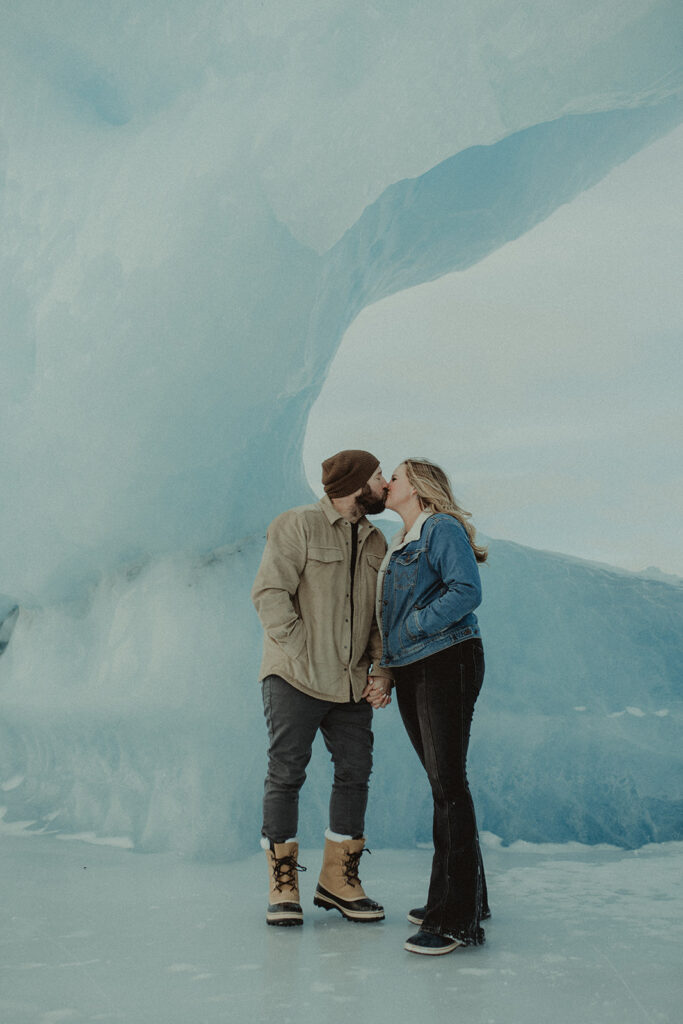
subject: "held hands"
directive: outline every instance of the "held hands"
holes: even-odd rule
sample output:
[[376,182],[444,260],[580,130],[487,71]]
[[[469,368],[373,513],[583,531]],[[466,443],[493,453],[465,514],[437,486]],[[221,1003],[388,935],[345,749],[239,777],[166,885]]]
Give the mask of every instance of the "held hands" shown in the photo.
[[392,686],[391,680],[381,676],[375,676],[369,675],[368,682],[361,696],[366,699],[374,709],[379,709],[387,707],[391,702],[391,698],[390,694]]

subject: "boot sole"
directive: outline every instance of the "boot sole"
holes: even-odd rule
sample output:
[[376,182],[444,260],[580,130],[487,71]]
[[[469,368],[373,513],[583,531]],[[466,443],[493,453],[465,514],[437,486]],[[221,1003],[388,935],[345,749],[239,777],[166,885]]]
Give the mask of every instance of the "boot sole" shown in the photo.
[[298,901],[286,901],[279,904],[269,904],[266,913],[266,920],[268,925],[291,926],[303,924],[303,914],[302,909]]
[[318,887],[313,901],[315,906],[329,911],[335,909],[339,911],[346,920],[358,922],[367,922],[384,920],[385,916],[383,908],[375,910],[366,910],[354,909],[351,903],[335,897],[329,892]]
[[448,945],[441,948],[433,948],[422,946],[414,945],[407,941],[404,944],[404,949],[410,952],[422,955],[436,956],[448,954],[461,947],[463,943],[456,941]]

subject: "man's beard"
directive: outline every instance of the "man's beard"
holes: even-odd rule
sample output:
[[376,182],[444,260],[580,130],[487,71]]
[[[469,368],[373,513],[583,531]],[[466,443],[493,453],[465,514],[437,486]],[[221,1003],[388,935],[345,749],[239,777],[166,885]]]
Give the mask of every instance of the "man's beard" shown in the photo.
[[386,490],[380,498],[371,491],[370,487],[366,484],[363,488],[360,495],[356,498],[356,504],[363,514],[378,515],[382,513],[385,509]]

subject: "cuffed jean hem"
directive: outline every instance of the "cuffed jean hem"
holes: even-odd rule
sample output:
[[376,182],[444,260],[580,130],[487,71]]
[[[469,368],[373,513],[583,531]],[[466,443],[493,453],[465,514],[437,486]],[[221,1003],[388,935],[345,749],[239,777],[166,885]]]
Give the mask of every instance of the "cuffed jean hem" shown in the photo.
[[444,931],[429,927],[425,927],[424,922],[420,925],[420,929],[431,934],[443,935],[449,938],[456,939],[464,946],[483,945],[485,942],[485,932],[482,926],[474,926],[466,929],[454,930],[450,928]]

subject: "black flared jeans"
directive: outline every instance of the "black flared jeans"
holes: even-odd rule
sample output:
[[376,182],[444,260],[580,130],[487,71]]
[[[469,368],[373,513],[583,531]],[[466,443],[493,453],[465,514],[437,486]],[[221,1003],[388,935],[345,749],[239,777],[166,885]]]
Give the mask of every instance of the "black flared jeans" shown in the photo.
[[427,773],[434,800],[433,834],[434,854],[423,930],[456,937],[466,944],[482,944],[485,935],[479,922],[488,915],[487,893],[474,807],[466,772],[466,762],[474,707],[484,679],[484,653],[481,641],[474,637],[414,663],[394,669],[399,710],[409,737]]

